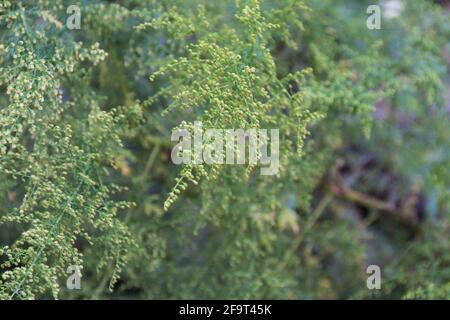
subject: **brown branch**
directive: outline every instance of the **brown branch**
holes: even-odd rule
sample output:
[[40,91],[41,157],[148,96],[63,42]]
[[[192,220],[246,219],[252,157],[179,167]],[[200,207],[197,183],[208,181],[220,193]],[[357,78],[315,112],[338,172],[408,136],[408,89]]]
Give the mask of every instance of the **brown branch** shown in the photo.
[[392,218],[401,223],[410,227],[416,231],[420,231],[420,227],[419,222],[412,218],[413,213],[398,209],[394,204],[377,199],[365,194],[351,189],[343,184],[336,184],[331,187],[332,193],[337,196],[366,207],[375,209],[381,213],[386,215]]

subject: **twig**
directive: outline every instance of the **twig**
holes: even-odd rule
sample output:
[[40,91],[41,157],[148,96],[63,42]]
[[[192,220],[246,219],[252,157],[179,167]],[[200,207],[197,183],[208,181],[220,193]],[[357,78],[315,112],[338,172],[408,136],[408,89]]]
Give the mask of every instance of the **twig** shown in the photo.
[[377,210],[381,213],[385,214],[403,224],[408,226],[412,228],[416,231],[419,231],[420,229],[419,223],[415,220],[411,218],[411,213],[400,210],[394,205],[392,203],[388,203],[357,191],[355,191],[348,187],[343,184],[333,185],[331,190],[335,195],[345,199],[359,204],[365,207],[372,208]]
[[320,202],[316,208],[312,211],[311,218],[307,222],[304,228],[301,233],[298,237],[294,239],[290,246],[283,256],[282,260],[279,265],[281,271],[286,265],[289,257],[294,254],[297,249],[302,243],[304,239],[307,234],[312,228],[328,206],[333,199],[333,195],[327,194]]

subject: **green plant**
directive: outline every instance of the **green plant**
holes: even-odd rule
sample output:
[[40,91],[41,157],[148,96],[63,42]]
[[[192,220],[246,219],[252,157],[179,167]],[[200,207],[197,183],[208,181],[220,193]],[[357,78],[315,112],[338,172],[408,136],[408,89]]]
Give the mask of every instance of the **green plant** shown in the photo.
[[[127,0],[115,5],[105,1],[81,1],[81,30],[69,30],[65,25],[69,1],[0,1],[0,299],[53,297],[74,298],[367,298],[375,296],[402,298],[448,298],[448,260],[449,194],[448,113],[444,100],[448,70],[449,13],[425,0],[407,4],[401,16],[383,22],[383,30],[368,30],[366,24],[367,1],[248,0],[232,1],[176,0]],[[202,121],[204,129],[280,129],[280,170],[276,176],[261,176],[254,165],[174,165],[170,160],[172,132],[179,128],[193,129],[194,121]],[[365,268],[370,262],[383,265],[383,289],[375,294],[367,290]],[[82,289],[75,292],[63,288],[69,265],[82,265]],[[426,208],[419,211],[419,197],[425,198]],[[427,222],[415,217],[427,213]]]

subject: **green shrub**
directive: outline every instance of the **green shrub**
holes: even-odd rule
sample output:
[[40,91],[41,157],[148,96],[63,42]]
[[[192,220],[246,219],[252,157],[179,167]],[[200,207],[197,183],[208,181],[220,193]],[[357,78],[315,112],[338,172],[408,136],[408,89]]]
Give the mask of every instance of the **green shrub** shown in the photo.
[[[408,2],[400,16],[382,20],[382,30],[369,30],[366,26],[368,1],[239,0],[235,1],[171,0],[126,0],[114,5],[105,1],[80,1],[81,29],[71,31],[66,25],[70,1],[0,1],[0,13],[0,299],[59,298],[265,298],[287,299],[312,298],[449,298],[448,237],[449,222],[449,112],[444,96],[448,94],[449,12],[427,0]],[[280,170],[276,176],[262,176],[255,165],[174,165],[171,161],[171,133],[178,128],[192,129],[194,121],[202,121],[204,128],[280,129]],[[366,265],[379,264],[383,271],[382,290],[371,291],[366,288]],[[65,288],[68,266],[82,265],[82,290],[72,291]]]

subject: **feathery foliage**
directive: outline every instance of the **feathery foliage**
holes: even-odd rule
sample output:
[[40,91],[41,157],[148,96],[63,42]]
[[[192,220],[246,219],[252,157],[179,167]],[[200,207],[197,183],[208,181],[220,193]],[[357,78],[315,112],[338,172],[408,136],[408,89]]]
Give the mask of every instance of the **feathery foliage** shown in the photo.
[[[367,298],[375,296],[402,298],[449,298],[448,233],[450,226],[448,111],[445,100],[450,32],[449,13],[425,0],[407,2],[401,16],[384,20],[381,31],[366,28],[366,9],[370,1],[264,0],[212,1],[198,0],[125,0],[117,4],[104,1],[81,1],[81,30],[71,30],[66,27],[68,0],[13,1],[0,0],[0,299],[133,297],[138,298]],[[203,122],[203,129],[280,129],[280,170],[276,176],[261,176],[255,165],[198,164],[175,166],[170,159],[172,132],[182,127],[192,132],[195,121]],[[392,197],[394,215],[400,212],[400,221],[381,214],[386,210],[345,190],[350,187],[390,202]],[[366,265],[373,263],[383,267],[383,288],[374,293],[366,289]],[[68,266],[82,265],[82,288],[74,292],[65,288]],[[409,192],[426,198],[426,208],[420,212],[406,197]],[[415,219],[419,213],[428,215],[426,221]],[[347,188],[336,185],[341,179]]]

